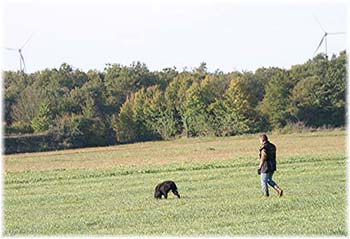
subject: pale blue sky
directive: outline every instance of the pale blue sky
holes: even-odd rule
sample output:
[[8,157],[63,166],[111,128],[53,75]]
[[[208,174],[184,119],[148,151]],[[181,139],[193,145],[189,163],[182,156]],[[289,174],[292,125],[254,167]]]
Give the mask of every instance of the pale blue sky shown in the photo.
[[[127,66],[134,61],[144,62],[152,71],[174,66],[180,70],[186,66],[190,68],[198,66],[202,61],[206,62],[211,72],[218,68],[226,72],[236,70],[254,70],[260,67],[276,66],[286,68],[306,61],[311,58],[323,34],[313,15],[317,17],[327,31],[346,31],[347,13],[345,1],[317,1],[277,3],[276,1],[262,2],[253,1],[248,4],[242,1],[136,1],[92,1],[47,1],[3,0],[1,14],[2,46],[16,48],[21,46],[33,32],[33,36],[23,51],[28,72],[57,67],[65,62],[85,71],[89,69],[103,70],[106,63],[120,63]],[[19,53],[1,49],[3,70],[19,70]],[[328,36],[328,54],[337,53],[346,47],[346,35]],[[323,45],[319,52],[324,51]]]

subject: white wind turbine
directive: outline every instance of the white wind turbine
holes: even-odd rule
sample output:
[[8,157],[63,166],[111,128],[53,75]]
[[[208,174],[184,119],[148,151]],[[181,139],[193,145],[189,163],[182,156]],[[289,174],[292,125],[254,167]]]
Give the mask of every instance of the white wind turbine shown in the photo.
[[318,51],[321,46],[324,40],[325,44],[323,45],[325,45],[325,49],[326,57],[328,56],[327,41],[327,36],[330,35],[339,35],[346,34],[346,32],[327,32],[322,26],[318,19],[314,16],[320,27],[324,33],[323,38],[322,36],[321,40],[316,49],[314,52],[314,56],[315,55],[317,51]]
[[25,62],[22,52],[23,48],[28,44],[33,35],[32,33],[31,35],[20,48],[17,49],[15,48],[4,47],[4,49],[11,51],[18,51],[19,55],[20,65],[20,71],[25,72],[26,66],[25,67]]

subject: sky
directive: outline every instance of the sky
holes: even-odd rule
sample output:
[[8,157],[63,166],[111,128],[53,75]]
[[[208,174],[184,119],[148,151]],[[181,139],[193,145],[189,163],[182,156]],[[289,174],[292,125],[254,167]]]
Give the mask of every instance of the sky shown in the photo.
[[[175,67],[180,70],[186,67],[191,70],[205,61],[209,71],[221,70],[225,72],[236,71],[253,71],[260,67],[274,66],[288,69],[293,65],[303,63],[314,56],[314,52],[324,33],[315,18],[316,17],[327,32],[347,31],[347,8],[346,1],[232,1],[227,0],[179,1],[138,0],[120,1],[95,0],[81,1],[53,0],[49,1],[37,0],[2,0],[1,5],[1,54],[2,70],[19,70],[19,52],[9,51],[3,47],[20,48],[30,37],[29,41],[22,50],[26,65],[26,72],[30,73],[47,68],[58,68],[63,62],[85,71],[92,69],[102,71],[107,63],[128,65],[137,60],[146,64],[150,70],[160,70],[167,67]],[[348,34],[328,36],[328,55],[335,54],[346,48]],[[317,53],[325,52],[324,44]]]

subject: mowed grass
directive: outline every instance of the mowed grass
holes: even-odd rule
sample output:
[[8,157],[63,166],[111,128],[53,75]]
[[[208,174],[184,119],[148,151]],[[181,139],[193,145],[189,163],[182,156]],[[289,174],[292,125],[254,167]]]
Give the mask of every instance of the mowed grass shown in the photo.
[[[278,146],[278,169],[274,178],[285,191],[285,195],[279,199],[272,189],[270,198],[264,198],[260,193],[260,177],[256,174],[258,147],[258,135],[222,138],[179,139],[174,141],[141,143],[131,145],[5,156],[4,223],[4,235],[204,235],[347,235],[346,226],[346,178],[345,131],[338,131],[282,135],[271,135],[271,141]],[[157,200],[153,198],[154,188],[158,182],[169,179],[174,180],[177,184],[182,199],[178,199],[170,193],[168,200]]]

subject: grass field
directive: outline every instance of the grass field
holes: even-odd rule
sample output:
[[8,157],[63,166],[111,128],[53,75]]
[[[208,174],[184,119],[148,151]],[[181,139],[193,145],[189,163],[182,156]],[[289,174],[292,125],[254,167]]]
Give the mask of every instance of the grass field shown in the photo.
[[[237,137],[182,139],[171,141],[141,143],[109,147],[13,155],[5,156],[4,199],[4,235],[204,235],[347,235],[346,222],[346,168],[345,131],[335,131],[281,135],[271,135],[271,141],[277,145],[278,169],[274,178],[285,191],[285,195],[280,199],[273,191],[268,199],[260,195],[260,177],[256,174],[258,147],[258,135],[253,135]],[[155,185],[163,180],[173,179],[177,184],[181,200],[170,194],[168,200],[154,200],[153,195]]]

